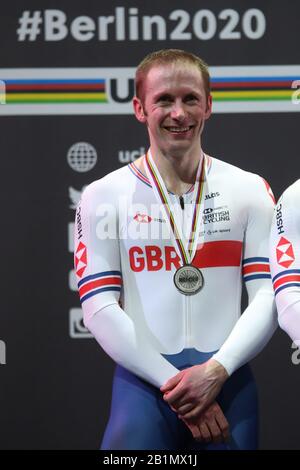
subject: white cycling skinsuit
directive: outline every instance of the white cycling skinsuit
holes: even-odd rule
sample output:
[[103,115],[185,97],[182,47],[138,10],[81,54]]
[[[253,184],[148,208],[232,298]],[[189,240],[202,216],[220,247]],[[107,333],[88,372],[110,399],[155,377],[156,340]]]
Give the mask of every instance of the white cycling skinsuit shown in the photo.
[[[192,264],[202,270],[205,284],[199,293],[189,296],[178,291],[173,282],[174,273],[181,265],[181,260],[172,242],[164,214],[160,209],[148,178],[134,163],[113,172],[88,186],[77,209],[75,235],[75,265],[85,324],[103,348],[115,362],[138,377],[158,388],[179,371],[168,358],[187,350],[213,354],[213,358],[224,366],[229,375],[256,356],[269,340],[277,325],[274,306],[274,296],[269,268],[268,249],[269,233],[274,204],[268,184],[260,177],[219,160],[205,155],[205,183],[201,210],[202,226]],[[181,197],[170,193],[171,202],[183,228],[190,223],[193,190],[189,191]],[[242,277],[247,287],[249,304],[241,317]]]
[[270,264],[278,314],[278,320],[281,327],[299,347],[300,343],[300,204],[300,179],[293,184],[283,193],[277,204],[273,220],[270,239]]

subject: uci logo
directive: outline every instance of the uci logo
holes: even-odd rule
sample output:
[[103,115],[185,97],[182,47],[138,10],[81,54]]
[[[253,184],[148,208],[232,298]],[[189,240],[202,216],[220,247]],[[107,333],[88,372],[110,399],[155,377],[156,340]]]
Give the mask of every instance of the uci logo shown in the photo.
[[111,78],[109,81],[110,96],[112,100],[116,103],[123,104],[131,102],[134,96],[134,78],[118,77],[120,78]]

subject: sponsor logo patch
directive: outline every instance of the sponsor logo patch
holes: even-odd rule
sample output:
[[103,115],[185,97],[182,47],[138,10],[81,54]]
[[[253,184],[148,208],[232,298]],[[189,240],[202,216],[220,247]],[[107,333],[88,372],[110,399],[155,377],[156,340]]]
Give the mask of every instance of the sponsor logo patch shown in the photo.
[[220,196],[220,193],[218,192],[212,192],[210,193],[205,195],[205,200],[207,200]]
[[211,213],[211,212],[204,214],[203,219],[204,224],[214,223],[219,222],[230,221],[230,215],[229,210],[222,210],[224,211],[215,212]]
[[289,268],[293,263],[295,259],[293,247],[291,242],[285,238],[281,237],[277,245],[276,250],[277,263],[281,266],[285,268]]
[[80,278],[81,278],[87,266],[87,250],[85,245],[81,242],[80,242],[76,250],[75,255],[75,263],[76,275]]
[[134,220],[139,223],[150,223],[152,220],[152,218],[146,214],[142,214],[138,213],[134,216]]

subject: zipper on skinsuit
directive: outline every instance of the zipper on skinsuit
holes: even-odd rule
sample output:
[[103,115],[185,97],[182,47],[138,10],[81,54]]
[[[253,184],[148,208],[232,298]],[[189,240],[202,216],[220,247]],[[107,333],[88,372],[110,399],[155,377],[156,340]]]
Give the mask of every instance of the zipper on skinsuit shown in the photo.
[[[184,295],[183,296],[184,319],[185,325],[185,348],[187,348],[191,347],[191,300],[190,296]],[[189,216],[185,210],[185,205],[184,196],[182,195],[178,197],[178,198],[182,212],[181,211],[182,219],[182,229],[184,228],[185,220],[185,218]]]
[[192,343],[191,332],[191,297],[186,295],[184,296],[185,318],[185,348],[190,348]]

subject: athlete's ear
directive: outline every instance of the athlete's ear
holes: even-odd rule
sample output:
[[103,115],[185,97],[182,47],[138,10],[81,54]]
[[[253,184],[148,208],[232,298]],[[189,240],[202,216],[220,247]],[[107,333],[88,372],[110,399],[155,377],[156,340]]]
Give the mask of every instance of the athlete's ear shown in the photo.
[[145,123],[146,121],[146,117],[144,111],[143,105],[141,101],[138,97],[134,96],[133,101],[133,106],[136,118],[142,123]]
[[204,118],[206,121],[209,118],[212,113],[212,97],[210,93],[207,99],[207,107]]

